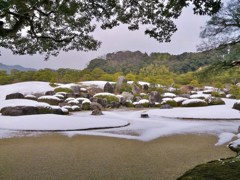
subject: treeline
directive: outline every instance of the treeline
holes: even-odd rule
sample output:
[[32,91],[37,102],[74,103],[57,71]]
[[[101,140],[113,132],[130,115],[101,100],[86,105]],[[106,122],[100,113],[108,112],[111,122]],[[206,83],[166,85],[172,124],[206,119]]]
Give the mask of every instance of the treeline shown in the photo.
[[222,63],[223,61],[227,61],[231,62],[239,60],[240,54],[240,43],[226,47],[215,49],[210,51],[194,53],[185,53],[178,55],[172,55],[168,53],[152,53],[149,55],[145,53],[138,51],[133,52],[129,51],[120,51],[115,53],[111,53],[107,54],[104,58],[98,58],[91,60],[86,69],[92,70],[96,68],[100,68],[106,72],[109,73],[124,72],[122,73],[126,74],[131,72],[136,74],[140,73],[141,69],[151,64],[154,64],[160,66],[166,66],[171,72],[178,73],[185,73],[195,71],[203,67],[210,65],[214,63]]
[[157,64],[149,64],[139,70],[139,73],[130,72],[126,74],[122,72],[108,73],[98,67],[92,70],[86,69],[82,70],[64,69],[62,68],[57,70],[47,69],[43,69],[36,71],[27,71],[25,72],[16,70],[12,70],[10,74],[8,74],[4,71],[0,71],[0,83],[1,85],[14,83],[26,81],[42,81],[54,83],[70,83],[84,81],[96,80],[113,81],[117,81],[118,77],[124,75],[128,81],[145,81],[154,84],[160,84],[168,86],[192,85],[198,87],[205,85],[213,85],[222,88],[226,85],[232,85],[236,84],[240,82],[240,69],[237,67],[229,69],[224,69],[214,72],[216,71],[211,70],[211,66],[206,67],[194,72],[181,73],[176,73],[169,70],[166,66]]

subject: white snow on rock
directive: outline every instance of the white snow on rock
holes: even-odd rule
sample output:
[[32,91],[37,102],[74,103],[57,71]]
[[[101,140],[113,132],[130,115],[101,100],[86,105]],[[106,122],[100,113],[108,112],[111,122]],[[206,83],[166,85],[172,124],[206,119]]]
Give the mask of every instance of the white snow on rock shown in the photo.
[[134,105],[142,104],[149,103],[149,100],[145,99],[141,99],[141,100],[137,102],[133,102],[133,106]]
[[232,147],[236,148],[240,146],[240,139],[236,139],[238,140],[233,141],[230,143]]
[[172,99],[176,102],[183,102],[183,101],[188,99],[189,98],[180,97],[176,97]]
[[29,95],[25,95],[25,98],[36,98],[36,96],[35,95],[27,94]]
[[0,109],[4,108],[2,107],[15,106],[28,106],[43,107],[49,107],[51,106],[47,103],[39,102],[33,100],[23,99],[9,99],[11,100],[0,101]]
[[166,97],[173,98],[177,96],[173,93],[165,93],[164,92],[163,97]]
[[42,96],[38,98],[38,100],[49,99],[50,100],[54,100],[61,101],[58,97],[49,95],[44,95],[46,96]]
[[194,94],[189,97],[192,99],[206,99],[212,96],[208,94]]
[[184,101],[183,100],[182,105],[185,105],[197,103],[205,103],[207,102],[201,99],[188,99]]
[[88,99],[86,99],[81,102],[83,103],[81,104],[90,103],[92,102]]
[[75,99],[73,100],[68,101],[69,104],[79,104],[79,101]]
[[93,96],[93,97],[102,96],[111,96],[118,97],[114,94],[105,92],[101,92],[103,93],[98,93]]
[[29,82],[24,82],[7,85],[1,85],[0,88],[0,100],[5,100],[6,95],[13,93],[17,93],[17,92],[21,93],[25,95],[26,94],[43,93],[45,93],[47,91],[53,90],[54,88],[50,86],[48,82],[41,82],[35,81],[31,81]]
[[72,97],[68,97],[70,98],[65,99],[65,102],[70,102],[68,101],[76,100],[76,99]]

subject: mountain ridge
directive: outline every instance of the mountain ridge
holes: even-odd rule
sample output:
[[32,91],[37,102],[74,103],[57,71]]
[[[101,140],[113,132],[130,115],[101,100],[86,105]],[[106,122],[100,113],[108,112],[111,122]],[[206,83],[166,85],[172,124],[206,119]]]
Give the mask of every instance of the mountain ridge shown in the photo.
[[20,65],[8,65],[1,63],[0,64],[0,70],[6,71],[8,74],[12,71],[11,70],[15,69],[21,71],[36,71],[36,69],[32,68],[27,68]]

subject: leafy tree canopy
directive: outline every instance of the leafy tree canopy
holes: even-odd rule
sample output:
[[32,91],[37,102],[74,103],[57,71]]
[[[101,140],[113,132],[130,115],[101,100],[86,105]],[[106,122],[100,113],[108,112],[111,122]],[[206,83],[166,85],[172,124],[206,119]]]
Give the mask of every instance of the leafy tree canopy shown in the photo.
[[194,13],[200,15],[214,15],[220,8],[221,4],[221,0],[134,0],[100,0],[98,1],[92,0],[7,0],[0,0],[0,47],[9,49],[15,54],[23,55],[28,54],[32,55],[38,53],[47,55],[44,57],[48,59],[50,55],[58,55],[61,50],[66,51],[73,50],[82,51],[95,50],[100,47],[100,42],[92,37],[91,34],[96,28],[96,24],[100,24],[101,29],[110,29],[121,24],[128,24],[128,30],[138,30],[140,25],[148,25],[144,33],[160,42],[169,42],[172,35],[177,29],[173,21],[179,17],[183,8],[192,4]]
[[[235,57],[233,57],[233,53],[232,57],[228,56],[229,52],[234,50],[233,48],[239,47],[240,41],[240,0],[233,0],[228,2],[225,6],[223,6],[217,14],[213,15],[201,32],[200,37],[204,39],[203,40],[202,44],[199,46],[199,50],[205,50],[216,49],[218,54],[220,54],[223,58],[224,64],[230,67],[240,65],[239,52],[238,50],[238,54],[237,56],[235,52]],[[235,46],[229,46],[231,45],[237,45]]]

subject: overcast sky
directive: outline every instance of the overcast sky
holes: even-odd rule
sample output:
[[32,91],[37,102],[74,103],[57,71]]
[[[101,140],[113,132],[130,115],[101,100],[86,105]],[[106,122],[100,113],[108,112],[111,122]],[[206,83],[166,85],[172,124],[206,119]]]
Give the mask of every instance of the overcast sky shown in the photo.
[[38,69],[45,68],[53,68],[51,69],[65,68],[84,69],[90,60],[99,56],[112,52],[129,50],[132,51],[138,51],[145,52],[149,54],[152,52],[167,52],[173,54],[180,54],[184,52],[196,52],[196,47],[201,41],[199,37],[200,27],[205,25],[205,22],[210,18],[207,16],[199,16],[193,15],[193,12],[191,8],[186,8],[183,12],[180,18],[176,22],[178,29],[178,31],[173,35],[171,43],[159,43],[155,40],[144,34],[144,29],[137,31],[128,31],[127,27],[123,25],[119,27],[115,28],[111,30],[97,30],[94,34],[95,38],[102,41],[101,47],[98,51],[90,52],[79,52],[71,51],[66,53],[62,52],[56,57],[51,57],[48,61],[44,61],[44,57],[39,55],[30,56],[28,55],[22,56],[14,55],[8,50],[1,49],[2,56],[0,56],[0,62],[9,65],[21,65],[25,67],[30,67]]

